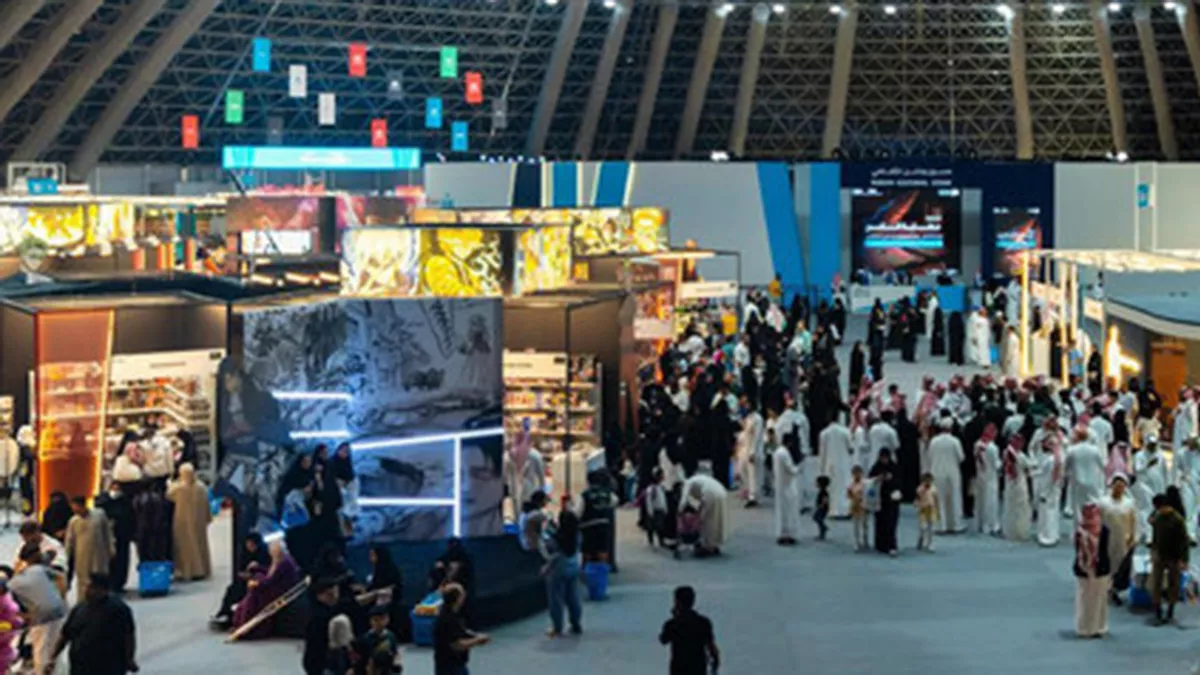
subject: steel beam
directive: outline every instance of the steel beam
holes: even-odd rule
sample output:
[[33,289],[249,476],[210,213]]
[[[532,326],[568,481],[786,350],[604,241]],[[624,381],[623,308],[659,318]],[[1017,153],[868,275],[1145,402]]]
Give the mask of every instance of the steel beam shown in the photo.
[[1024,30],[1024,4],[1020,2],[1011,2],[1013,12],[1009,24],[1009,57],[1013,94],[1014,118],[1016,137],[1016,157],[1020,160],[1032,160],[1034,155],[1034,140],[1027,75],[1026,56],[1026,42]]
[[713,4],[707,13],[686,96],[684,108],[676,140],[675,151],[676,158],[690,153],[693,148],[697,131],[713,69],[718,53],[727,15],[730,10],[721,2]]
[[844,5],[839,17],[839,23],[836,34],[834,61],[830,83],[822,147],[822,157],[827,158],[833,157],[834,150],[840,146],[845,119],[846,102],[857,29],[858,13],[857,3],[852,0]]
[[604,104],[606,100],[619,54],[629,22],[633,0],[628,0],[624,3],[619,3],[613,8],[608,30],[585,107],[574,149],[575,155],[585,160],[590,157]]
[[0,121],[4,120],[16,105],[45,72],[62,49],[73,35],[78,32],[101,4],[103,0],[74,0],[67,4],[39,34],[32,48],[19,64],[0,85]]
[[543,153],[550,126],[563,86],[565,76],[587,10],[588,0],[569,0],[566,7],[538,98],[526,146],[526,155],[537,157]]
[[1200,22],[1197,18],[1197,8],[1190,2],[1186,2],[1177,9],[1177,16],[1198,89],[1200,89]]
[[192,0],[170,26],[154,43],[148,52],[134,68],[115,96],[108,104],[75,153],[69,167],[69,175],[76,179],[84,180],[126,120],[182,47],[200,27],[221,0]]
[[765,34],[771,11],[767,4],[759,3],[754,7],[747,38],[747,44],[740,75],[729,147],[730,153],[734,156],[744,155],[750,116],[761,64],[761,57],[765,41]]
[[45,4],[45,0],[9,0],[0,9],[0,50],[7,46],[20,30]]
[[676,0],[667,0],[659,7],[657,22],[648,63],[645,72],[645,78],[638,104],[634,125],[627,152],[627,158],[631,160],[644,150],[661,81],[666,60],[678,18],[679,8]]
[[1091,9],[1093,28],[1106,94],[1106,98],[1113,141],[1114,152],[1127,152],[1128,148],[1123,99],[1117,75],[1116,65],[1111,41],[1108,12],[1103,0],[1091,0]]
[[45,106],[37,123],[13,153],[10,161],[32,161],[38,159],[48,149],[60,132],[72,113],[99,78],[128,47],[143,28],[163,7],[165,0],[141,0],[136,4],[128,7],[101,41],[86,53],[80,65],[59,88],[53,100]]
[[1155,41],[1155,35],[1151,20],[1151,7],[1139,4],[1134,11],[1135,24],[1154,110],[1161,152],[1168,161],[1178,161],[1179,155],[1171,112],[1170,104],[1165,85],[1162,67]]

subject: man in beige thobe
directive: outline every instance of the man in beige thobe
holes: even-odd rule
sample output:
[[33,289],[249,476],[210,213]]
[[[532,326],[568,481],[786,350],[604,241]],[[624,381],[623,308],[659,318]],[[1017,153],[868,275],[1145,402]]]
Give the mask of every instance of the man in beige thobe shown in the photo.
[[108,518],[102,510],[88,507],[84,497],[74,497],[71,501],[71,507],[75,515],[68,521],[65,546],[68,559],[73,561],[76,587],[76,598],[82,600],[85,596],[93,574],[108,574],[111,561],[116,552],[114,538]]

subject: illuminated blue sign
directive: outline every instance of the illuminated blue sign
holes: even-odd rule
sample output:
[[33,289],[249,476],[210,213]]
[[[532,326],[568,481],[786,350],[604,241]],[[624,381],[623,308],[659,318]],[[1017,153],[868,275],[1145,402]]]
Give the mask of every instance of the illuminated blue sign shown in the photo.
[[316,147],[260,146],[224,146],[221,165],[227,170],[327,170],[350,171],[415,170],[421,168],[421,152],[415,148]]
[[58,194],[58,180],[51,178],[29,178],[26,182],[27,190],[30,195],[54,195]]

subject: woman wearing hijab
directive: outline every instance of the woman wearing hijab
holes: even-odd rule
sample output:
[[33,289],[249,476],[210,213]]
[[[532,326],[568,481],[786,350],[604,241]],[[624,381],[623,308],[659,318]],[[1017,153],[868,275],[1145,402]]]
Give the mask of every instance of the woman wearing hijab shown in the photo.
[[174,504],[172,527],[174,578],[186,581],[210,578],[212,572],[211,556],[208,541],[207,528],[212,520],[212,510],[208,498],[208,488],[195,477],[194,467],[190,463],[180,466],[180,479],[171,484],[166,494],[166,499]]
[[965,365],[965,345],[966,331],[964,318],[961,312],[956,311],[951,314],[948,327],[949,349],[948,359],[950,364],[962,366]]
[[261,535],[253,531],[245,537],[242,548],[238,551],[237,570],[233,581],[227,586],[218,611],[211,619],[211,623],[220,626],[227,626],[233,621],[233,609],[247,594],[247,582],[254,577],[255,571],[262,571],[271,566],[271,560],[267,547]]
[[1109,477],[1110,492],[1100,503],[1103,520],[1109,532],[1108,558],[1113,569],[1112,583],[1109,592],[1109,599],[1116,605],[1122,604],[1119,593],[1130,586],[1132,555],[1138,540],[1138,521],[1136,504],[1127,489],[1128,479],[1124,473],[1118,473]]
[[902,494],[904,502],[912,502],[915,498],[921,475],[920,442],[920,433],[918,427],[909,418],[906,404],[902,403],[897,409],[896,422],[896,430],[900,441],[895,463],[899,466]]
[[849,370],[849,385],[850,389],[849,394],[850,398],[854,399],[858,394],[860,383],[863,379],[865,374],[865,353],[861,341],[856,341],[852,347]]
[[44,533],[64,543],[67,525],[74,513],[71,508],[66,495],[60,491],[51,492],[49,503],[43,512],[41,528]]
[[[252,619],[265,608],[298,584],[301,579],[300,569],[281,541],[273,541],[269,547],[270,564],[267,568],[255,567],[250,573],[245,597],[237,605],[234,615],[233,627],[237,629]],[[273,622],[266,621],[249,631],[242,639],[258,639],[268,637],[272,634]]]
[[341,493],[342,506],[340,512],[344,534],[348,536],[352,533],[353,523],[359,512],[358,505],[359,485],[353,465],[350,444],[345,442],[338,445],[330,462],[330,468],[334,479]]
[[1099,638],[1107,634],[1107,605],[1106,598],[1110,586],[1109,529],[1104,525],[1100,507],[1093,502],[1082,506],[1078,525],[1075,532],[1075,548],[1076,552],[1073,570],[1077,580],[1075,611],[1075,628],[1077,636],[1085,638]]
[[276,496],[276,506],[277,512],[282,517],[284,509],[284,503],[290,493],[296,490],[303,491],[312,484],[314,472],[313,465],[313,457],[308,454],[300,454],[291,464],[280,483]]
[[896,466],[892,461],[891,449],[884,448],[879,451],[878,458],[870,470],[869,477],[876,483],[875,488],[878,492],[879,507],[875,514],[875,550],[895,557],[898,552],[896,533],[899,515],[900,485],[900,477]]
[[404,585],[402,572],[395,563],[389,549],[385,546],[377,545],[371,547],[368,555],[371,566],[371,571],[367,579],[367,591],[377,591],[390,590],[390,600],[388,607],[391,629],[403,640],[408,633],[408,618],[404,602]]
[[1029,490],[1027,480],[1033,461],[1024,453],[1025,439],[1020,433],[1015,433],[1010,436],[1008,445],[1003,454],[1003,467],[1005,483],[1003,497],[1003,516],[1002,533],[1005,539],[1023,542],[1029,538],[1032,515]]
[[946,353],[946,347],[945,322],[943,310],[935,305],[933,311],[932,325],[930,339],[930,348],[931,356],[944,356]]

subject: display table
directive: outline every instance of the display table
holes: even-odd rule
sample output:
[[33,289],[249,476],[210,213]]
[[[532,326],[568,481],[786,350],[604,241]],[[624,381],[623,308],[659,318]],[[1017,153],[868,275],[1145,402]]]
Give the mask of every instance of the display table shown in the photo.
[[877,299],[886,306],[902,298],[915,299],[916,286],[878,285],[870,285],[852,284],[850,288],[850,296],[849,300],[851,312],[869,312]]

